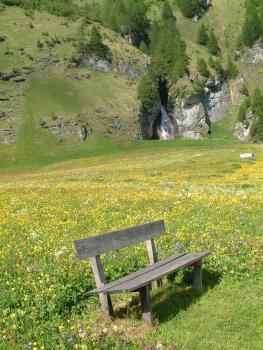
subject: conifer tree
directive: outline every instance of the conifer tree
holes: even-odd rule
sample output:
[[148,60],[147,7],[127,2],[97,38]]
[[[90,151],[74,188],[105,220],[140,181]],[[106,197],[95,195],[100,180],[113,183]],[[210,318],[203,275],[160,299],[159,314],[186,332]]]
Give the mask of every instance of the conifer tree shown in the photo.
[[254,114],[254,120],[251,129],[251,135],[252,139],[256,142],[263,142],[263,96],[260,89],[256,88],[252,97],[252,110]]
[[162,8],[162,16],[163,20],[167,20],[173,18],[174,18],[173,12],[169,2],[170,1],[166,0],[165,1]]
[[197,62],[197,68],[200,74],[205,77],[208,78],[210,75],[210,73],[208,69],[206,61],[202,58],[199,58]]
[[207,46],[209,53],[215,56],[219,55],[220,51],[220,49],[218,45],[218,41],[213,30],[211,30],[209,34],[208,40],[207,42]]
[[230,79],[235,79],[238,75],[238,69],[236,65],[233,61],[229,55],[228,59],[227,68],[226,72],[227,70],[227,77]]
[[252,109],[254,113],[258,116],[261,116],[263,119],[263,96],[261,90],[257,87],[254,92],[252,96]]
[[245,23],[244,23],[242,31],[243,43],[248,46],[252,46],[257,39],[259,38],[262,33],[262,30],[260,21],[258,13],[258,9],[256,5],[252,4],[251,0],[247,2],[247,5],[245,19]]
[[191,18],[195,16],[200,10],[201,6],[201,0],[178,0],[178,4],[184,16],[187,17]]
[[202,45],[206,45],[208,41],[208,32],[207,27],[203,24],[202,23],[200,27],[199,27],[197,40],[198,44]]

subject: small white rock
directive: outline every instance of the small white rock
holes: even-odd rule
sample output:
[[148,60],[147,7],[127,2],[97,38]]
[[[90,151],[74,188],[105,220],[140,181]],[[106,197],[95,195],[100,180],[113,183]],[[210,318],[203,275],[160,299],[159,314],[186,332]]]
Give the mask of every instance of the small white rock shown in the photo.
[[257,156],[255,154],[251,153],[243,153],[245,154],[240,154],[240,158],[243,159],[253,159]]
[[164,350],[164,347],[162,343],[160,342],[159,341],[156,345],[156,350]]

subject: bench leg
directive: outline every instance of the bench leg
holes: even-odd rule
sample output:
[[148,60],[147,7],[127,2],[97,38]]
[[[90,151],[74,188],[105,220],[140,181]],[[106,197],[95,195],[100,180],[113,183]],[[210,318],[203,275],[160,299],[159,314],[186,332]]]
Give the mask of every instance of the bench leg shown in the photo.
[[194,266],[195,271],[194,272],[194,281],[193,286],[195,290],[201,293],[202,291],[202,261],[199,261],[195,263]]
[[105,320],[110,321],[114,314],[113,308],[110,296],[106,294],[100,292],[99,297],[101,305],[101,307]]
[[140,296],[141,305],[142,311],[142,317],[143,321],[147,323],[152,325],[154,320],[153,317],[152,306],[150,294],[150,285],[146,285],[148,286],[143,287],[139,290]]

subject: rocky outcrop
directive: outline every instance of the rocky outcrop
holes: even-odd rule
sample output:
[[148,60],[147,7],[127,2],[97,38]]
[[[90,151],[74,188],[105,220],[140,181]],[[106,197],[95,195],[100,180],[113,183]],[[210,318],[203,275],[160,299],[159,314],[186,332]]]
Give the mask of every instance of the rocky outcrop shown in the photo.
[[6,81],[21,82],[26,80],[26,76],[32,73],[33,72],[33,68],[31,67],[23,67],[21,68],[14,68],[11,72],[5,73],[7,72],[0,72],[0,79]]
[[161,100],[156,100],[155,106],[149,111],[145,109],[142,108],[140,115],[140,123],[142,135],[142,138],[147,140],[156,139],[158,138],[157,131],[158,125],[156,125],[159,117],[160,117],[161,104]]
[[245,119],[243,122],[237,122],[233,131],[233,134],[235,138],[241,141],[245,141],[249,140],[250,136],[250,130],[253,123],[253,121],[254,117],[252,112],[251,111],[247,112]]
[[195,95],[191,95],[184,101],[179,101],[175,104],[173,112],[173,118],[176,122],[178,127],[178,134],[186,139],[199,139],[204,137],[208,133],[209,129],[209,125],[206,118],[206,114],[202,100],[199,96]]
[[253,47],[249,48],[247,48],[241,59],[241,61],[247,64],[257,64],[261,62],[263,62],[263,41],[259,41],[255,43]]
[[217,77],[207,81],[205,86],[206,90],[206,93],[203,99],[203,104],[207,114],[207,118],[211,122],[215,122],[222,118],[223,115],[228,111],[230,102],[229,92],[229,88],[227,83],[219,78]]
[[213,6],[212,4],[212,0],[201,0],[200,5],[200,9],[199,13],[198,13],[191,19],[195,22],[197,22],[200,18],[204,16],[204,15],[207,11],[209,8],[209,7]]
[[154,108],[150,111],[143,111],[141,114],[141,126],[142,134],[144,139],[173,139],[179,136],[185,139],[203,139],[210,131],[211,123],[217,121],[225,115],[229,108],[230,103],[229,90],[228,84],[219,77],[215,77],[215,78],[207,80],[205,84],[205,96],[200,96],[194,93],[185,98],[179,97],[174,102],[162,103],[162,105],[167,106],[168,104],[167,113],[161,113],[161,101],[157,100]]
[[[103,59],[98,59],[91,57],[88,55],[78,55],[75,59],[76,65],[82,67],[88,66],[94,69],[99,70],[106,72],[116,72],[114,73],[120,72],[132,78],[138,78],[140,75],[140,69],[138,69],[137,65],[138,63],[136,59],[132,60],[128,63],[124,62],[121,60],[117,60],[113,63],[107,60]],[[146,67],[141,67],[141,71],[142,69]]]
[[13,129],[11,128],[7,128],[9,129],[0,129],[0,143],[9,144],[14,143],[16,140],[16,135]]
[[92,131],[88,124],[81,120],[62,120],[49,124],[43,121],[40,127],[49,131],[53,134],[57,136],[62,137],[76,136],[82,140],[86,139],[90,136]]

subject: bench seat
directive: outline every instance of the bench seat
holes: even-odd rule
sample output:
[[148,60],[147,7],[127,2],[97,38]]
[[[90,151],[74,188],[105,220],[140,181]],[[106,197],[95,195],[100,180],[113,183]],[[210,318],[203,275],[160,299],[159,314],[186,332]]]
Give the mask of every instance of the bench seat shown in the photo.
[[165,259],[155,263],[151,265],[141,269],[129,275],[104,285],[101,287],[85,293],[86,296],[94,295],[99,293],[110,294],[122,292],[132,292],[136,291],[141,288],[150,284],[154,281],[158,280],[163,277],[170,274],[175,272],[180,269],[185,267],[190,266],[199,261],[210,253],[208,252],[203,252],[199,253],[180,253],[170,256]]

